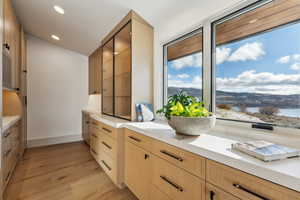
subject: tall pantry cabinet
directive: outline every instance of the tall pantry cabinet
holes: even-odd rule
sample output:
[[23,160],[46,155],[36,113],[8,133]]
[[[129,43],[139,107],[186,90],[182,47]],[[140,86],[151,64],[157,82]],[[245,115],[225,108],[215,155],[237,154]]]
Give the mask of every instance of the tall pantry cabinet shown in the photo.
[[153,103],[153,89],[152,85],[153,73],[153,27],[150,25],[136,13],[134,11],[130,11],[128,15],[102,40],[102,113],[108,115],[132,121],[136,120],[136,116],[135,105],[138,103]]

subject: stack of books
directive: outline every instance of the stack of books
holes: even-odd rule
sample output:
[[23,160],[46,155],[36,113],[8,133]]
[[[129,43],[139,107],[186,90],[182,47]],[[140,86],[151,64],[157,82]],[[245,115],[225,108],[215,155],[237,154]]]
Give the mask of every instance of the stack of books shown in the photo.
[[285,159],[293,157],[298,157],[300,156],[300,152],[299,150],[280,145],[264,141],[248,141],[250,142],[238,143],[232,144],[232,149],[240,151],[249,155],[257,158],[266,162],[271,161]]

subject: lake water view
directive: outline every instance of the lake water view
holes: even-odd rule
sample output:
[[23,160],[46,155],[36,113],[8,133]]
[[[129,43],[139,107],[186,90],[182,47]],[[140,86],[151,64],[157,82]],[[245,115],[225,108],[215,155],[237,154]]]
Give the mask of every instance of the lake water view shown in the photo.
[[[279,113],[277,115],[292,117],[296,117],[300,118],[300,108],[281,108],[283,109],[279,109]],[[254,113],[259,112],[259,107],[248,107],[247,109],[247,113],[248,112]],[[231,109],[238,111],[239,111],[239,108],[238,107],[234,107]]]

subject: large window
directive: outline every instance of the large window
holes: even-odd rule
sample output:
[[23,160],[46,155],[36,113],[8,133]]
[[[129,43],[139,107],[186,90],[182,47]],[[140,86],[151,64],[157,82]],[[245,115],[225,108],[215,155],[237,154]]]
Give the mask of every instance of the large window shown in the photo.
[[165,97],[165,101],[167,97],[176,94],[179,90],[184,91],[190,95],[195,96],[202,100],[202,59],[203,39],[202,28],[196,31],[170,43],[164,46],[165,56]]
[[213,23],[213,67],[213,71],[215,76],[214,87],[216,89],[213,100],[217,117],[225,119],[252,122],[268,123],[286,127],[300,127],[300,20],[300,1],[279,0],[275,1],[259,1],[259,4],[249,6],[249,7]]

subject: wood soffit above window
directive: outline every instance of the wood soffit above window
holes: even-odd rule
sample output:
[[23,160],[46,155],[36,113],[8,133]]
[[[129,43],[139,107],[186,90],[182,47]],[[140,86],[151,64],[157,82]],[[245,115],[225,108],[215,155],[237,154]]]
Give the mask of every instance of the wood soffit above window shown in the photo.
[[180,58],[194,53],[201,52],[203,47],[203,36],[202,32],[183,40],[176,43],[172,45],[168,46],[167,51],[167,57],[168,61]]
[[248,12],[240,16],[227,21],[216,26],[216,41],[217,45],[220,45],[235,41],[249,36],[255,34],[271,29],[275,27],[289,23],[300,19],[300,0],[277,0],[263,6]]

